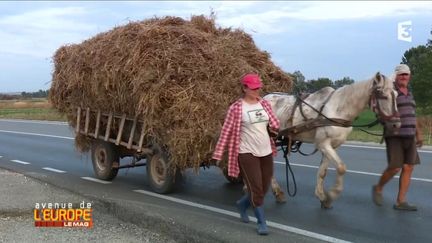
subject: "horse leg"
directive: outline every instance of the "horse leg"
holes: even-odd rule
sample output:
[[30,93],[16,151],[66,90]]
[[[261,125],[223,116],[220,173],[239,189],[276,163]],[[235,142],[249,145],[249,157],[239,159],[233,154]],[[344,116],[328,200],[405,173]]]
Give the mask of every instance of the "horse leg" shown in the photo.
[[317,175],[317,182],[315,192],[315,194],[319,199],[323,208],[329,208],[327,207],[326,206],[328,197],[327,194],[324,189],[324,182],[329,164],[329,160],[323,153],[323,155],[319,168]]
[[[280,186],[276,180],[277,179],[273,176],[271,179],[271,186],[272,192],[276,199],[276,202],[279,203],[285,203],[286,201],[285,195],[283,191]],[[243,186],[243,188],[242,189],[244,194],[247,194],[248,192],[247,184],[244,181]]]
[[336,181],[333,187],[329,190],[327,199],[330,203],[338,198],[343,190],[343,182],[344,177],[343,177],[346,172],[346,166],[336,152],[331,146],[327,146],[324,150],[324,152],[329,159],[329,161],[331,161],[335,163],[336,169]]
[[278,203],[285,203],[286,201],[286,199],[283,191],[280,186],[276,180],[277,179],[273,176],[271,179],[271,188],[274,196],[275,196],[277,204]]
[[244,194],[247,194],[248,192],[247,184],[243,178],[243,186],[242,190]]

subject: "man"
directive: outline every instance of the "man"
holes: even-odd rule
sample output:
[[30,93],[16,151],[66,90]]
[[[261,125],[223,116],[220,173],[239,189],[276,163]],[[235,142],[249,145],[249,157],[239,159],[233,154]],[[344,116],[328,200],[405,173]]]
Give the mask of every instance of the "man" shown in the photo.
[[398,135],[386,135],[385,138],[387,151],[388,167],[383,173],[377,185],[373,186],[372,191],[373,200],[376,205],[381,206],[383,202],[382,190],[385,184],[392,179],[395,175],[401,171],[399,182],[399,190],[396,203],[393,208],[397,210],[417,211],[417,206],[410,204],[406,201],[406,194],[408,190],[414,166],[420,162],[416,146],[421,147],[423,143],[423,139],[418,125],[416,120],[415,111],[416,105],[412,93],[408,90],[408,86],[410,79],[410,69],[406,64],[400,64],[395,69],[395,87],[398,93],[397,100],[397,105],[401,118],[401,127]]

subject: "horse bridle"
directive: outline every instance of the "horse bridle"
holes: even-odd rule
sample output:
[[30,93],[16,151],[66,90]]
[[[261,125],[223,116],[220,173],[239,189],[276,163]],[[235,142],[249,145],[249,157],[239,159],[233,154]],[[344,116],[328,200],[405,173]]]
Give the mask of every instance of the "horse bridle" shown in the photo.
[[370,101],[370,107],[372,111],[376,114],[377,114],[378,118],[381,122],[385,122],[400,118],[400,114],[398,112],[396,108],[396,101],[395,103],[396,98],[394,92],[391,92],[392,98],[392,113],[391,115],[387,115],[382,111],[379,100],[386,100],[387,98],[380,89],[374,89],[371,96]]

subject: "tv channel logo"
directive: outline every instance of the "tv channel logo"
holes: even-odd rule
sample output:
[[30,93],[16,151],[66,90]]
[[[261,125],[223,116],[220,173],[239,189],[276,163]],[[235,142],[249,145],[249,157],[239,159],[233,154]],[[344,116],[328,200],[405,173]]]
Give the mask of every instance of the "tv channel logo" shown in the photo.
[[410,19],[409,21],[399,22],[398,25],[398,40],[402,41],[411,42],[412,42],[412,22]]

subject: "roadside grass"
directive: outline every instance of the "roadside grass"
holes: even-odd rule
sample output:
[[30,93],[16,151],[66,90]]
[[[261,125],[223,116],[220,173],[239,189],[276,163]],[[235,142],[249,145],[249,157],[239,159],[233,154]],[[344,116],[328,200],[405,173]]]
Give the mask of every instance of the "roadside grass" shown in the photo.
[[[356,141],[369,142],[377,142],[377,143],[381,142],[382,137],[380,136],[376,136],[369,134],[366,133],[360,130],[360,128],[353,128],[353,129],[352,133],[348,136],[348,140]],[[369,110],[364,110],[354,122],[353,124],[356,125],[365,125],[370,123],[376,120],[376,118],[375,113]],[[382,134],[383,130],[382,124],[378,124],[374,126],[369,128],[365,127],[366,128],[361,128],[375,134]]]
[[39,98],[37,99],[13,100],[0,100],[0,118],[9,119],[19,119],[38,120],[61,121],[66,121],[65,117],[57,112],[49,103],[47,99]]
[[[425,145],[432,145],[432,117],[427,115],[419,115],[417,118],[420,126],[423,132],[424,142]],[[376,136],[368,134],[362,131],[358,128],[354,128],[352,132],[348,137],[348,140],[354,141],[371,142],[377,142],[377,143],[381,142],[382,138],[381,136]],[[366,110],[359,115],[359,116],[354,122],[355,125],[362,125],[367,124],[375,120],[375,115],[371,110]],[[381,123],[370,128],[363,128],[366,130],[373,133],[378,134],[383,134],[383,128]]]
[[[67,121],[65,116],[61,115],[53,108],[46,98],[32,98],[34,99],[12,100],[0,100],[0,118],[7,119],[20,119],[37,120],[60,121]],[[418,119],[420,124],[423,129],[424,141],[426,145],[432,145],[432,116],[419,116]],[[348,137],[348,140],[354,141],[371,142],[375,142],[379,143],[381,140],[381,136],[375,136],[366,133],[355,127],[352,132]],[[369,110],[364,110],[354,122],[354,125],[363,125],[368,124],[375,120],[375,114]],[[383,129],[381,123],[370,128],[363,128],[366,130],[378,134],[382,134]]]

